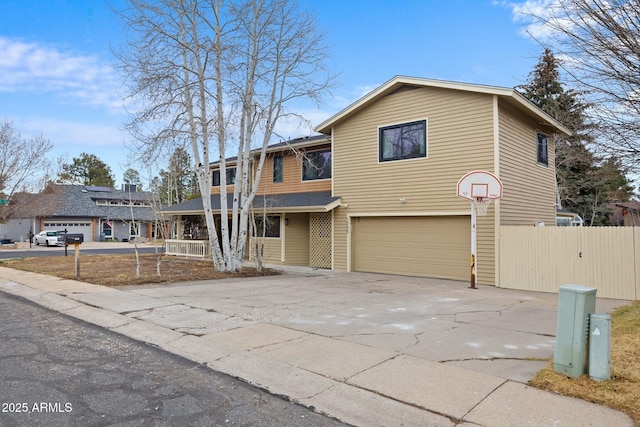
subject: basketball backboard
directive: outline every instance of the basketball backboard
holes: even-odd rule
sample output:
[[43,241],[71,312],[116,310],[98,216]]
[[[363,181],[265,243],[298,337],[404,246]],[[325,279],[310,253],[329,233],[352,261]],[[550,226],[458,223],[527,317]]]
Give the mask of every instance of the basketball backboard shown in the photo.
[[488,199],[498,199],[502,197],[502,192],[503,190],[502,183],[496,176],[489,172],[480,170],[476,170],[468,173],[459,180],[457,186],[457,195],[459,197],[475,201],[479,199],[481,200]]

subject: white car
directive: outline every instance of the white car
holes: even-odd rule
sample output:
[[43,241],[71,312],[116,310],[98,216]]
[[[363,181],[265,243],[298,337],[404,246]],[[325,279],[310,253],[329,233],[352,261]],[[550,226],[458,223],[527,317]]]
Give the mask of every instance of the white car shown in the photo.
[[35,244],[38,245],[43,244],[47,246],[57,246],[64,245],[63,238],[57,231],[49,231],[45,230],[35,235]]

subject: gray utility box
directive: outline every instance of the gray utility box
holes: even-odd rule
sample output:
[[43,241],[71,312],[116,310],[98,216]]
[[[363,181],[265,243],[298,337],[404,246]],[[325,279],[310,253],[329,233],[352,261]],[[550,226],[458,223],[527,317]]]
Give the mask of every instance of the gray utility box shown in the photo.
[[85,236],[81,233],[76,234],[68,233],[65,236],[65,242],[68,244],[76,244],[83,243],[84,237]]
[[610,380],[610,347],[611,325],[611,316],[607,314],[590,314],[589,341],[589,377],[598,381]]
[[589,315],[595,312],[596,293],[597,289],[576,285],[564,285],[559,288],[556,343],[554,355],[554,371],[573,377],[578,377],[587,372],[588,337],[589,333],[588,323]]

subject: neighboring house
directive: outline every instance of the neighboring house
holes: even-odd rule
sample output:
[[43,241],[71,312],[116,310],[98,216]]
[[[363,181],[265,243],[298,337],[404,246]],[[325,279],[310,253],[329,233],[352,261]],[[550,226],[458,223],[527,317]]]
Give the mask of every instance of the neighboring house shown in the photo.
[[[268,198],[267,208],[279,233],[268,242],[269,251],[280,263],[319,266],[346,271],[361,271],[467,280],[470,275],[470,202],[456,197],[456,182],[471,170],[486,170],[499,177],[503,184],[503,199],[492,204],[486,216],[478,218],[478,283],[496,284],[499,225],[556,225],[554,148],[552,134],[569,131],[513,89],[406,77],[395,77],[318,126],[315,130],[324,135],[291,142],[291,147],[300,146],[308,155],[298,156],[286,144],[270,147],[260,189]],[[314,248],[322,240],[329,247],[330,259],[321,266],[312,261]],[[299,206],[289,202],[291,194],[323,195],[317,202],[306,202]],[[218,194],[216,175],[217,164],[212,164],[212,194]],[[304,163],[310,160],[317,166],[305,169]],[[233,179],[233,172],[228,171],[228,178]],[[179,204],[173,212],[181,213]]]
[[612,211],[610,218],[611,225],[622,226],[640,226],[640,202],[636,201],[629,201],[627,202],[615,202],[610,204],[609,207]]
[[85,241],[113,240],[126,241],[135,237],[144,240],[152,238],[155,219],[151,193],[136,190],[135,186],[129,186],[121,190],[105,187],[74,185],[61,185],[53,184],[40,194],[23,194],[16,197],[17,210],[13,214],[7,224],[7,237],[17,241],[27,241],[30,232],[35,234],[43,230],[67,231],[69,233],[82,233]]

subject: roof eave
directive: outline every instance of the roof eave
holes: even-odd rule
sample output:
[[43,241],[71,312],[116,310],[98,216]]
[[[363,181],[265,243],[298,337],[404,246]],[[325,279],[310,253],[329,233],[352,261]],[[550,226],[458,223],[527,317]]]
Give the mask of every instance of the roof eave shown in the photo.
[[[264,212],[269,213],[297,213],[320,212],[328,212],[338,207],[341,203],[341,199],[339,198],[325,205],[294,206],[290,207],[273,207],[264,209]],[[158,213],[165,215],[201,215],[205,212],[201,209],[199,210],[166,211],[161,211]],[[213,214],[220,214],[220,209],[212,209]]]
[[[200,215],[204,214],[204,209],[199,209],[201,210],[192,210],[170,211],[159,211],[158,213],[162,215],[174,216],[177,215]],[[214,209],[213,212],[217,212]]]
[[460,90],[472,92],[488,93],[500,95],[509,95],[513,90],[511,89],[493,86],[481,85],[429,79],[401,76],[396,76],[391,79],[376,89],[370,92],[341,111],[318,125],[314,130],[317,132],[329,135],[334,124],[336,123],[372,102],[379,97],[393,91],[399,87],[405,85],[423,86]]
[[352,114],[373,102],[379,97],[391,92],[404,85],[410,85],[426,87],[432,87],[457,90],[494,95],[514,99],[519,104],[528,112],[534,115],[545,123],[545,125],[553,127],[569,136],[573,133],[560,123],[545,113],[528,100],[522,95],[512,88],[446,81],[400,76],[396,76],[382,85],[315,127],[315,131],[323,134],[330,135],[332,127],[336,124]]
[[[267,154],[278,152],[282,152],[295,149],[302,149],[321,145],[330,144],[330,137],[326,135],[322,135],[327,139],[319,140],[315,140],[299,143],[295,143],[283,145],[280,145],[276,147],[267,147],[266,152]],[[232,167],[237,165],[237,158],[232,156],[231,160],[227,159],[226,158],[225,165]],[[220,164],[220,160],[212,162],[209,163],[210,168],[214,168]],[[255,149],[250,153],[253,155],[259,154],[262,149]]]
[[573,135],[573,132],[539,108],[525,97],[513,88],[511,97],[515,100],[521,105],[528,111],[536,116],[541,120],[544,125],[556,128],[559,131],[569,136]]
[[302,143],[288,144],[282,146],[274,147],[267,147],[266,153],[269,153],[283,151],[300,148],[306,148],[330,143],[330,139],[328,135],[323,135],[327,139],[319,140],[315,140]]

